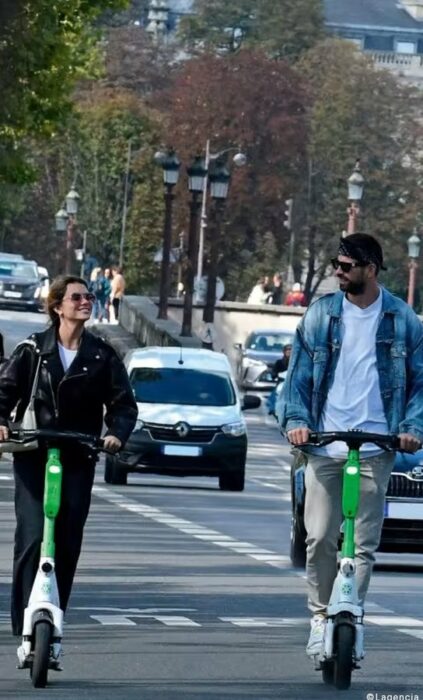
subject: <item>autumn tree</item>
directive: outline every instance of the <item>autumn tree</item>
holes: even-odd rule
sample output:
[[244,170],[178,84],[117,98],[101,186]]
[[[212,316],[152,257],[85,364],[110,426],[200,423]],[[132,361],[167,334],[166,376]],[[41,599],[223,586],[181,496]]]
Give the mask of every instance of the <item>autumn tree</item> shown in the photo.
[[[212,153],[216,153],[229,147],[239,147],[245,151],[248,161],[246,166],[238,170],[232,168],[232,181],[226,209],[226,223],[225,250],[221,272],[226,277],[230,269],[233,273],[234,284],[229,284],[227,291],[229,298],[244,297],[257,272],[255,268],[259,253],[263,248],[265,234],[272,237],[277,254],[273,261],[273,267],[278,270],[286,250],[287,233],[283,226],[284,200],[296,185],[304,155],[307,137],[305,119],[306,95],[299,79],[286,63],[270,60],[264,53],[251,50],[243,50],[236,54],[223,57],[206,55],[186,63],[176,78],[172,89],[160,105],[167,115],[167,130],[165,134],[167,145],[173,145],[184,163],[188,164],[196,152],[204,153],[206,141],[210,140]],[[181,209],[182,195],[186,190],[186,182],[179,184],[179,227],[186,228],[186,201]]]
[[238,0],[231,2],[224,0],[194,0],[192,14],[182,20],[180,28],[180,36],[192,50],[212,49],[225,52],[233,52],[242,47],[259,47],[275,58],[295,59],[324,36],[324,24],[323,5],[321,0],[280,0],[276,2],[272,0]]
[[331,39],[312,49],[297,66],[298,74],[309,83],[311,95],[308,153],[299,187],[294,196],[294,227],[297,241],[296,258],[298,275],[305,260],[306,290],[310,297],[324,276],[329,257],[337,248],[337,241],[346,224],[347,192],[346,181],[353,168],[356,158],[360,158],[366,182],[360,227],[379,238],[385,249],[391,274],[384,278],[398,289],[405,281],[406,239],[417,222],[418,214],[422,209],[421,178],[422,128],[419,120],[422,110],[422,98],[420,93],[400,83],[389,73],[375,69],[371,61],[347,42]]

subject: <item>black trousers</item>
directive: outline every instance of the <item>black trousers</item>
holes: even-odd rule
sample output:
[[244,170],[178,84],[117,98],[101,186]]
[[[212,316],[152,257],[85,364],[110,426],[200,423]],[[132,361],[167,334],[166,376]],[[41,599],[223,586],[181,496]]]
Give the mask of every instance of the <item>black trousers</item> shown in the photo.
[[114,310],[115,318],[117,321],[119,317],[120,303],[121,299],[115,297],[112,302],[112,303]]
[[[22,632],[24,610],[27,605],[36,573],[38,568],[44,524],[43,503],[46,451],[41,449],[25,453],[15,453],[14,458],[16,532],[15,533],[11,607],[12,629],[14,635],[20,636]],[[61,507],[56,521],[55,536],[56,549],[55,556],[56,572],[61,608],[65,612],[70,595],[74,576],[81,548],[84,528],[90,505],[95,466],[95,458],[69,452],[61,455],[63,470]]]

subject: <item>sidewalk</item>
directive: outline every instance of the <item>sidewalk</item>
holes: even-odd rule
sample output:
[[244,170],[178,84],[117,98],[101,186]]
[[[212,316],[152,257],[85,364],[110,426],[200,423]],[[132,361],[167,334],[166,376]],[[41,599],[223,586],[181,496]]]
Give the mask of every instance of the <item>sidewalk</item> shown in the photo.
[[129,350],[134,348],[141,347],[135,336],[118,324],[112,324],[94,323],[89,325],[88,324],[88,329],[94,334],[101,337],[111,345],[122,359]]

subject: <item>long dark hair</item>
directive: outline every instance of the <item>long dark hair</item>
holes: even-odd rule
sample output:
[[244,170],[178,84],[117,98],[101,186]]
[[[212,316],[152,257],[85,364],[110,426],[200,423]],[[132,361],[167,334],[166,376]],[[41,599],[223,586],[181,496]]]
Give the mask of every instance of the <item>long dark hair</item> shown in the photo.
[[48,296],[46,302],[46,311],[50,319],[51,325],[57,328],[60,324],[60,318],[55,309],[61,304],[66,293],[67,287],[69,284],[76,283],[82,284],[88,289],[87,281],[77,275],[60,275],[54,279],[50,286]]

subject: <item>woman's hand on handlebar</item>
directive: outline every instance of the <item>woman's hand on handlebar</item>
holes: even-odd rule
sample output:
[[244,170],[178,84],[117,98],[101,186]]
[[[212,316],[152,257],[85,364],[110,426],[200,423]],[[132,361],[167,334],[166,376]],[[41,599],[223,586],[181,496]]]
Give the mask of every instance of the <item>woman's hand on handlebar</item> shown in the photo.
[[400,449],[405,452],[412,453],[416,452],[417,450],[421,448],[421,443],[419,439],[413,435],[409,433],[403,433],[398,435],[400,442]]
[[287,432],[287,435],[289,442],[295,445],[301,445],[307,443],[311,432],[309,428],[305,427],[300,428],[296,428]]
[[0,442],[7,441],[9,437],[9,430],[7,426],[0,426]]
[[116,437],[112,435],[108,435],[104,437],[104,448],[108,451],[112,452],[116,452],[121,448],[122,444],[120,440]]

